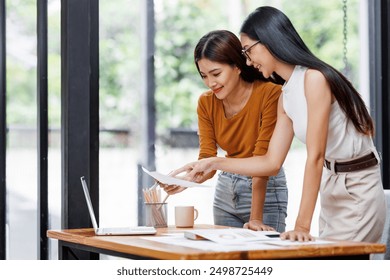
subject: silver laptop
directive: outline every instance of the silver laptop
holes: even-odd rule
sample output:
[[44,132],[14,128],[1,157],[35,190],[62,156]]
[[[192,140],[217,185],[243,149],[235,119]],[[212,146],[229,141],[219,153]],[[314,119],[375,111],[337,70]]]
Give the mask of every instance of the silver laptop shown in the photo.
[[153,227],[145,226],[127,227],[103,228],[99,228],[96,220],[88,188],[84,176],[80,178],[88,208],[95,233],[97,235],[141,235],[156,234],[157,230]]

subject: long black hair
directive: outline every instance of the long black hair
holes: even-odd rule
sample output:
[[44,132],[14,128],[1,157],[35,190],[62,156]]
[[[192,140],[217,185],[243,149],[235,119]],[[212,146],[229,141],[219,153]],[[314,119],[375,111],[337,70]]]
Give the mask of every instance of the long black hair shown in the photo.
[[299,65],[320,71],[325,77],[329,84],[330,88],[341,108],[345,113],[347,118],[352,121],[355,128],[360,132],[367,135],[374,135],[374,125],[362,98],[347,78],[341,73],[331,66],[316,57],[309,49],[303,41],[287,16],[279,10],[273,7],[265,6],[258,8],[249,15],[243,23],[240,32],[246,35],[253,40],[258,41],[266,47],[274,57],[283,62],[293,65]]
[[255,69],[247,65],[245,57],[242,55],[241,50],[242,50],[240,41],[235,34],[227,30],[214,30],[204,35],[198,42],[194,51],[194,61],[200,74],[198,63],[200,59],[205,58],[211,61],[238,67],[241,71],[240,75],[243,80],[247,82],[252,82],[256,80],[261,80],[266,81],[267,79]]

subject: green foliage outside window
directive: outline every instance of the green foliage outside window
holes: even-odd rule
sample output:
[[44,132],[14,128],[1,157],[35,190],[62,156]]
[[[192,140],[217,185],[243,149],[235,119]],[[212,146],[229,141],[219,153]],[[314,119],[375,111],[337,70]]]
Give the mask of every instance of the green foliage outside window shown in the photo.
[[[157,128],[158,135],[166,134],[170,128],[182,127],[197,128],[196,108],[198,96],[206,90],[193,62],[193,50],[200,37],[209,31],[216,29],[229,29],[228,1],[210,0],[155,0],[156,14],[155,61]],[[135,130],[140,117],[140,84],[142,69],[141,60],[140,1],[118,0],[100,1],[100,106],[101,126],[108,128],[122,128]],[[32,0],[16,1],[7,0],[7,44],[7,65],[8,123],[12,125],[27,125],[34,126],[36,122],[36,27],[35,23],[36,1]],[[289,17],[312,51],[321,58],[341,71],[343,67],[343,17],[341,0],[318,1],[304,0],[291,1],[287,0],[273,1],[240,0],[245,13],[251,11],[259,5],[279,5]],[[60,1],[49,0],[49,118],[51,127],[60,127],[60,95],[60,10],[54,8]],[[352,69],[351,80],[358,87],[359,39],[359,0],[349,0],[348,5],[348,59]],[[19,46],[15,50],[13,43]]]

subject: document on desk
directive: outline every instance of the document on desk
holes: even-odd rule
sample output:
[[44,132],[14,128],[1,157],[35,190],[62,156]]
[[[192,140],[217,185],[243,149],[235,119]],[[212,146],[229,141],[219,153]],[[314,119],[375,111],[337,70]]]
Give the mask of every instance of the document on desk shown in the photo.
[[[255,236],[242,234],[245,231],[249,231],[251,230],[235,228],[235,229],[209,229],[190,230],[183,233],[168,234],[160,236],[146,236],[141,238],[175,246],[180,246],[203,250],[216,251],[222,252],[243,251],[275,249],[275,247],[286,246],[319,245],[332,243],[332,241],[318,240],[307,242],[302,242],[285,240],[281,240],[276,234],[279,236],[279,233],[263,231],[250,231]],[[201,235],[212,239],[200,238]],[[217,236],[223,232],[224,236]],[[196,233],[196,237],[192,235]]]
[[241,228],[228,228],[224,229],[205,229],[189,230],[184,232],[184,235],[186,238],[195,240],[204,239],[212,241],[221,244],[242,244],[250,242],[260,241],[264,241],[279,240],[279,233],[275,231],[255,231],[247,229]]
[[174,177],[167,175],[162,174],[156,171],[150,171],[143,167],[142,166],[143,171],[152,177],[157,181],[164,184],[171,185],[175,185],[184,187],[188,188],[197,187],[211,187],[206,185],[205,185],[185,180]]
[[284,240],[278,239],[280,240],[270,240],[264,241],[266,244],[278,246],[298,246],[317,245],[328,244],[335,243],[332,241],[318,239],[311,241],[304,241],[306,242],[296,241]]
[[184,236],[189,239],[196,240],[204,239],[212,241],[221,244],[254,244],[255,242],[260,243],[260,242],[265,243],[270,245],[283,246],[292,246],[311,245],[315,245],[328,244],[333,243],[332,241],[317,239],[312,241],[304,242],[285,240],[280,239],[280,235],[279,232],[273,231],[255,231],[247,229],[241,228],[228,228],[226,229],[202,229],[185,231]]
[[275,248],[275,245],[268,244],[261,242],[254,243],[234,244],[224,244],[218,243],[208,240],[191,240],[184,237],[183,233],[180,234],[156,236],[151,237],[147,236],[141,238],[170,245],[175,246],[181,246],[200,250],[220,252],[246,251],[257,250],[263,250]]

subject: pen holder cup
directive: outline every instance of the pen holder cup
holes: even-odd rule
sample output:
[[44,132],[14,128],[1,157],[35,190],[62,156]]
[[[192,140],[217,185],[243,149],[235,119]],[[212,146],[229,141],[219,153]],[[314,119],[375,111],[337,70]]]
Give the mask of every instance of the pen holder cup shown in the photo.
[[158,228],[167,227],[167,203],[144,203],[145,209],[145,225],[148,226],[152,226]]

